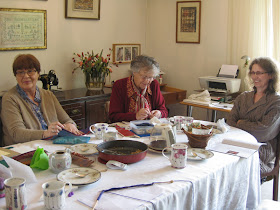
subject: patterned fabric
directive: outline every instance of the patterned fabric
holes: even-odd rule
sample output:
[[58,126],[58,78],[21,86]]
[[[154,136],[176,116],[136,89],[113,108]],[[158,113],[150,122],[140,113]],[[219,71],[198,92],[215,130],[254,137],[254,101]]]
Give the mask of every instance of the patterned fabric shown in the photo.
[[[232,126],[237,127],[246,131],[253,135],[259,142],[265,142],[267,145],[262,145],[259,149],[260,163],[261,173],[268,172],[273,168],[273,162],[272,162],[275,157],[276,145],[277,140],[278,142],[277,136],[280,131],[280,95],[276,94],[266,94],[254,104],[254,94],[256,94],[252,91],[250,92],[245,92],[241,94],[235,99],[233,108],[231,111],[227,120],[227,123]],[[237,125],[237,123],[240,119],[240,121]]]
[[36,85],[36,89],[34,101],[38,103],[38,106],[30,99],[22,88],[17,84],[16,88],[21,97],[29,104],[33,112],[39,121],[43,130],[47,130],[48,127],[43,117],[43,116],[40,106],[41,108],[41,99],[39,90],[37,86]]
[[152,92],[149,86],[140,93],[140,92],[135,85],[133,80],[133,76],[131,76],[128,78],[127,85],[127,93],[129,100],[129,112],[136,113],[142,108],[147,108],[151,111],[152,110],[151,101]]

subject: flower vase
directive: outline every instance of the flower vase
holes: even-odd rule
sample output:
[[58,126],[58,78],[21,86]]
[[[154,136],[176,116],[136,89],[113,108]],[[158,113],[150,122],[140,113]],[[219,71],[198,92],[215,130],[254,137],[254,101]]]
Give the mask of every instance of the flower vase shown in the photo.
[[104,83],[105,79],[105,77],[92,77],[89,75],[85,74],[85,84],[88,90],[103,90]]

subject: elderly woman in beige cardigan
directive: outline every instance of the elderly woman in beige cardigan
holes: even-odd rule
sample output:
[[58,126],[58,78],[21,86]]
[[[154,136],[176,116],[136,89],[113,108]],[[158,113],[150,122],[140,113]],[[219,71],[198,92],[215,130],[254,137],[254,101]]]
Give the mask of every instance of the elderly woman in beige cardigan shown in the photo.
[[272,171],[273,165],[272,161],[275,157],[276,143],[279,140],[278,135],[280,131],[280,97],[277,91],[279,91],[279,71],[278,67],[274,61],[267,57],[260,57],[253,60],[249,67],[248,78],[249,83],[254,90],[244,92],[238,96],[234,102],[234,106],[227,119],[227,123],[232,126],[242,129],[252,134],[260,142],[266,143],[266,145],[261,146],[259,150],[261,173]]
[[2,99],[2,104],[1,117],[3,124],[4,140],[4,144],[8,145],[30,141],[45,138],[56,135],[63,129],[70,131],[76,134],[80,133],[74,122],[63,109],[52,92],[44,89],[38,88],[36,84],[38,80],[40,72],[40,64],[36,57],[30,54],[21,54],[15,58],[13,65],[13,72],[17,81],[17,85],[7,92]]

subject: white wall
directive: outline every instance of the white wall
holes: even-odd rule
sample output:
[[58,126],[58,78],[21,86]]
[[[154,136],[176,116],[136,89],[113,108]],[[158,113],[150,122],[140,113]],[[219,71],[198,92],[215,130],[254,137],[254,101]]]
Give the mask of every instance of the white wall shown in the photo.
[[201,0],[201,27],[200,44],[186,43],[176,43],[176,4],[177,0],[148,0],[148,8],[147,43],[147,51],[150,55],[155,57],[160,63],[161,69],[168,74],[163,76],[164,83],[166,83],[171,86],[187,90],[188,95],[193,93],[193,90],[200,89],[198,77],[203,76],[215,76],[222,64],[226,63],[227,26],[228,4],[228,0]]
[[[101,20],[65,19],[64,15],[65,11],[65,0],[50,0],[46,1],[32,0],[1,0],[1,7],[14,8],[47,9],[47,25],[48,49],[42,50],[0,51],[1,72],[0,85],[0,91],[7,90],[16,84],[11,67],[15,56],[20,53],[33,53],[40,61],[42,66],[42,70],[47,73],[50,69],[56,70],[58,77],[60,81],[59,86],[65,89],[84,87],[84,79],[82,73],[79,71],[72,75],[73,64],[71,59],[74,52],[93,50],[98,53],[102,48],[106,52],[108,48],[112,47],[112,43],[140,43],[142,47],[142,52],[155,57],[159,62],[162,70],[167,73],[163,78],[168,85],[188,90],[188,96],[196,89],[200,88],[198,80],[198,76],[215,75],[222,64],[226,62],[226,48],[227,28],[228,0],[201,0],[201,31],[200,44],[176,43],[176,0],[101,0]],[[123,64],[113,68],[112,81],[128,75],[129,64]]]
[[[71,74],[74,65],[71,58],[74,52],[79,53],[94,50],[95,53],[101,51],[102,48],[107,55],[113,43],[140,43],[142,47],[142,51],[145,51],[146,15],[146,0],[101,0],[101,16],[100,20],[70,19],[65,19],[65,0],[50,0],[46,1],[34,0],[1,0],[0,5],[1,8],[39,9],[47,10],[47,49],[43,50],[0,51],[1,74],[0,81],[0,92],[9,89],[15,85],[16,81],[12,72],[12,64],[15,56],[19,54],[31,53],[37,57],[41,63],[42,71],[47,73],[51,68],[55,70],[59,79],[59,87],[66,89],[85,87],[83,74],[79,70],[73,75]],[[118,79],[128,75],[129,64],[122,64],[117,68],[113,66],[112,80]]]

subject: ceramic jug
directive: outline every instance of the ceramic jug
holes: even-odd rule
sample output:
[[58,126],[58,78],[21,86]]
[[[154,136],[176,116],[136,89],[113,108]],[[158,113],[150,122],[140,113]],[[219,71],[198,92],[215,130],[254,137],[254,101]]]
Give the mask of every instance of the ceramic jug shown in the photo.
[[72,161],[71,152],[69,148],[65,149],[67,150],[58,150],[51,154],[49,158],[49,165],[51,169],[54,173],[58,173],[66,169],[70,168]]
[[173,130],[172,126],[169,124],[162,123],[160,124],[155,125],[150,135],[150,141],[166,140],[166,146],[169,147],[173,144],[176,143],[176,135]]

